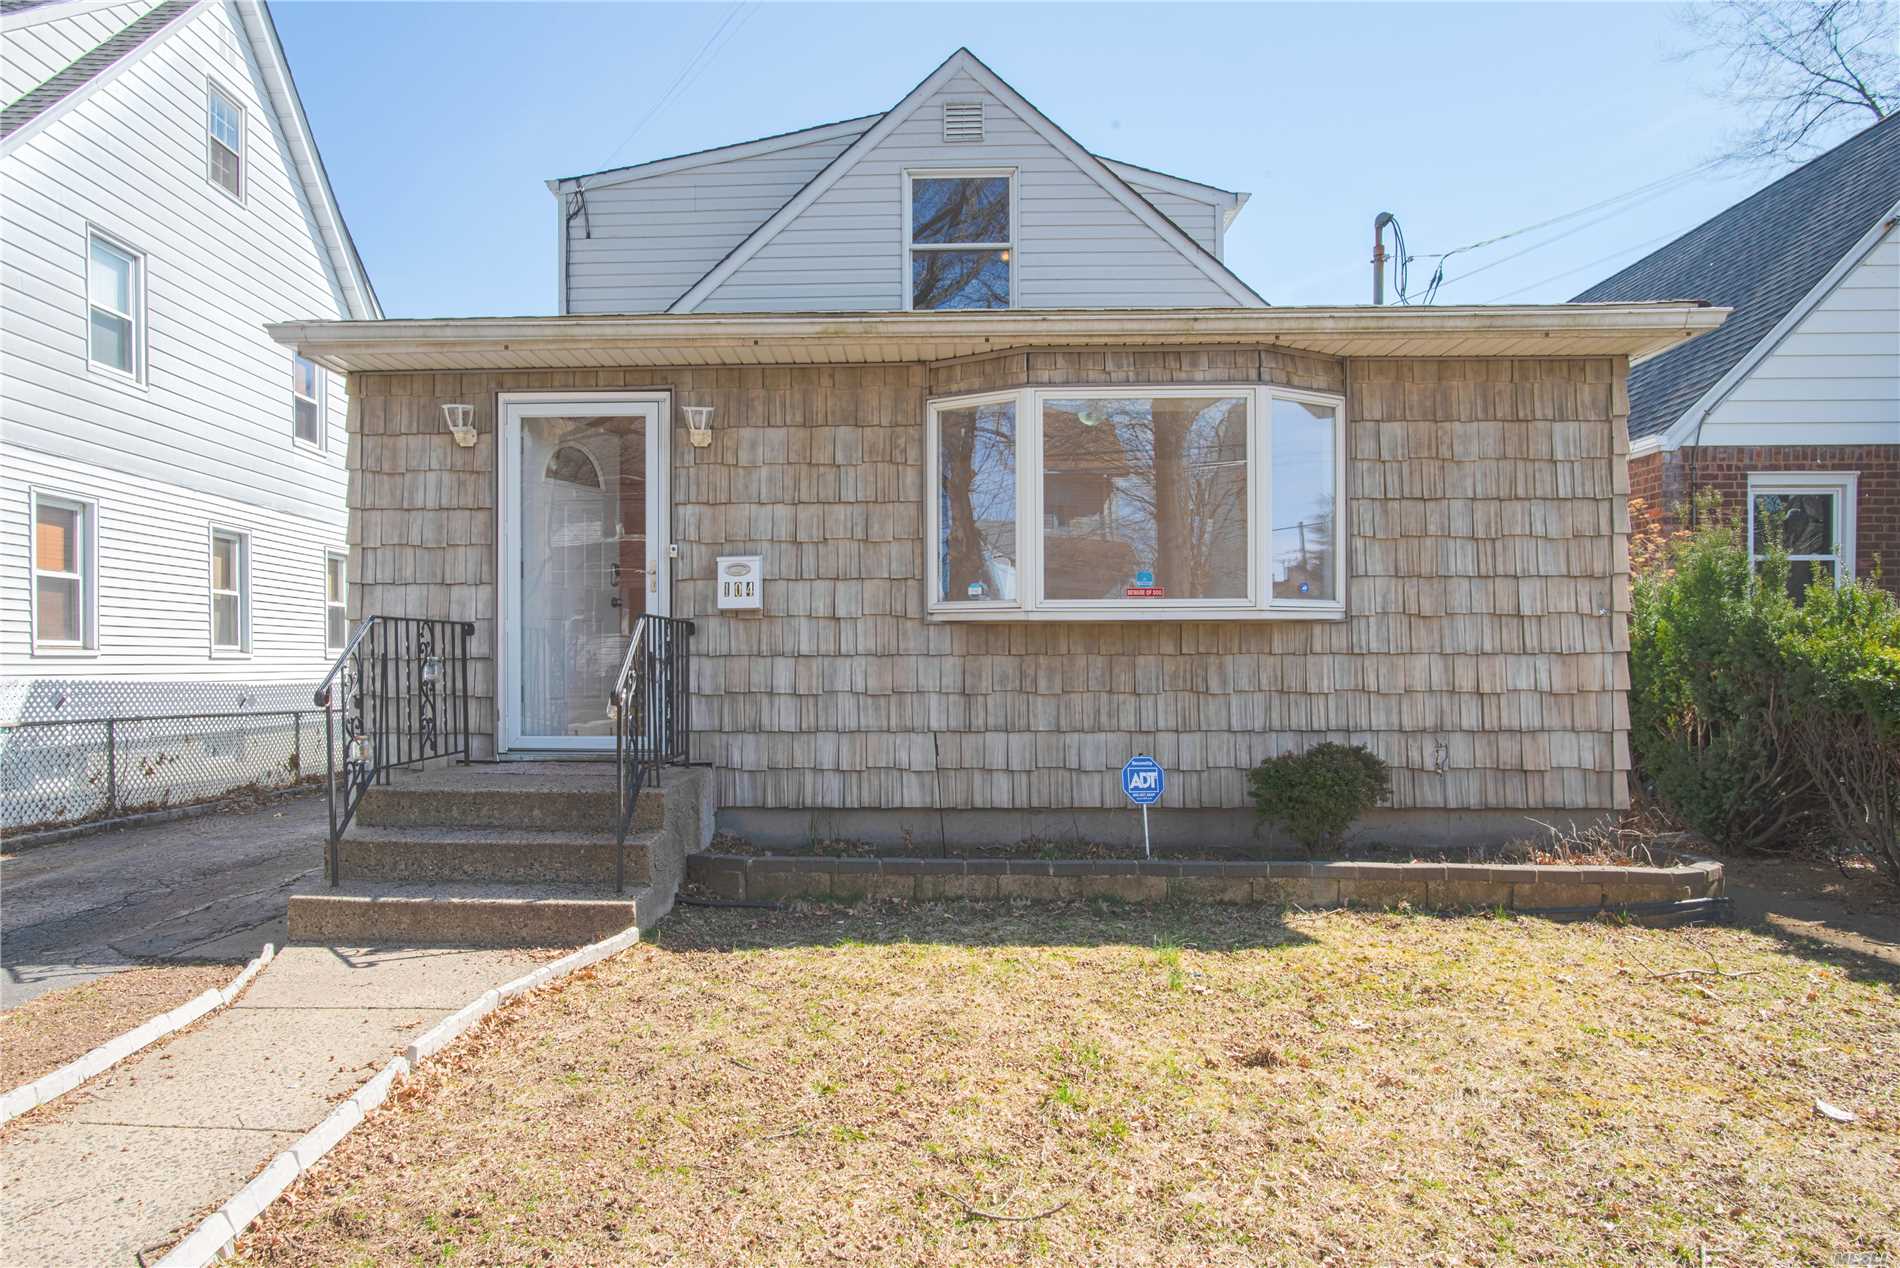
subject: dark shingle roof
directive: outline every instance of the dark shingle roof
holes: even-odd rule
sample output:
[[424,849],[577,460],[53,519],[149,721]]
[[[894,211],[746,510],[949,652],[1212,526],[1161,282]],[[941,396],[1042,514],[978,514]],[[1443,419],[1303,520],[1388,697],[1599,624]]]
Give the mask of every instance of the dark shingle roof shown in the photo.
[[133,53],[193,6],[196,0],[167,0],[142,16],[0,111],[0,138],[8,137],[50,110],[114,65]]
[[1893,116],[1865,130],[1622,271],[1576,296],[1572,302],[1609,302],[1696,298],[1735,310],[1722,327],[1639,365],[1630,374],[1630,434],[1633,439],[1663,432],[1742,358],[1900,201],[1900,116]]

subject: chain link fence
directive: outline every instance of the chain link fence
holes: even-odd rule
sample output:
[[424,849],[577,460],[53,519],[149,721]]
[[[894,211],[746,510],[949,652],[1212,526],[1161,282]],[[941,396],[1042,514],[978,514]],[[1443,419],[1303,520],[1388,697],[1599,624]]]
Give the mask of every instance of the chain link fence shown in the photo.
[[250,791],[267,791],[320,780],[325,769],[323,712],[311,708],[264,712],[174,714],[0,723],[0,830],[15,834],[195,803]]

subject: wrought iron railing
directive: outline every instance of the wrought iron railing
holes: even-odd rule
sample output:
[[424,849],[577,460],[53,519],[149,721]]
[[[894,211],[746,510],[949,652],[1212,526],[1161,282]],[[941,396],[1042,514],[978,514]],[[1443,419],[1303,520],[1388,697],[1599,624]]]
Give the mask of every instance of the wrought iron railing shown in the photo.
[[692,621],[645,614],[638,619],[610,699],[615,728],[619,819],[617,831],[616,892],[624,890],[626,844],[639,793],[649,783],[657,784],[662,766],[687,764],[691,732],[689,710],[690,646],[695,627]]
[[364,795],[374,783],[389,783],[392,770],[438,758],[460,756],[466,763],[470,753],[469,652],[475,626],[467,622],[421,618],[370,616],[361,623],[314,694],[315,705],[324,711],[330,833],[326,869],[332,887],[339,883],[338,845]]

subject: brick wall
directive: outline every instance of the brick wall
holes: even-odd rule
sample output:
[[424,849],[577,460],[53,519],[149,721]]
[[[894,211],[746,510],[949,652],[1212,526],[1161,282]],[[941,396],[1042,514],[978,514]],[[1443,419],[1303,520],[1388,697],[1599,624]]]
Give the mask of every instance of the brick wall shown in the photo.
[[1695,493],[1711,490],[1719,494],[1725,513],[1743,514],[1749,473],[1858,472],[1859,501],[1856,510],[1855,571],[1865,579],[1884,569],[1884,583],[1890,589],[1900,582],[1900,445],[1865,445],[1857,446],[1701,446],[1645,455],[1630,462],[1631,496],[1644,498],[1650,508],[1663,507],[1667,526],[1681,525],[1682,511]]

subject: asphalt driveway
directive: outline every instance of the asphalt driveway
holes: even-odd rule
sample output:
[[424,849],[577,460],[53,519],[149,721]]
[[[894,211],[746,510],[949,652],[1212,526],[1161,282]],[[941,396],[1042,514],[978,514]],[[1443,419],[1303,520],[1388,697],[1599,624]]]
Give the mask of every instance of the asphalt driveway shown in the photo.
[[138,963],[170,959],[249,959],[266,941],[283,944],[288,895],[320,887],[327,816],[321,796],[300,796],[252,809],[102,833],[27,851],[0,862],[0,1008],[11,1008],[41,993],[78,984]]

